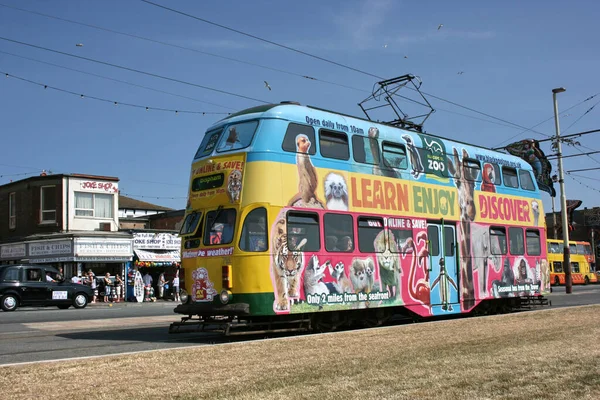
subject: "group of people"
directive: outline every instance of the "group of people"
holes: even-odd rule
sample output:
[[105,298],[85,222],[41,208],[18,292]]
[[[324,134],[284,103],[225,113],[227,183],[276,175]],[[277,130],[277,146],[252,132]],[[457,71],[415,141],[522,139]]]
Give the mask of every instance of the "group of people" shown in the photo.
[[[119,302],[123,300],[123,288],[124,282],[120,275],[121,274],[116,274],[114,280],[111,277],[109,272],[107,272],[102,280],[104,288],[104,294],[103,301],[108,302],[112,301]],[[90,286],[93,291],[93,297],[91,303],[96,303],[99,295],[99,287],[97,279],[91,268],[86,273],[80,274],[71,278],[71,282]]]
[[[165,277],[165,273],[163,272],[159,275],[157,284],[158,298],[162,300],[165,296],[165,290],[169,290],[169,284],[172,285],[173,295],[176,302],[180,302],[180,284],[179,271],[177,270],[172,280],[168,281]],[[153,291],[153,278],[147,270],[142,279],[147,292]]]

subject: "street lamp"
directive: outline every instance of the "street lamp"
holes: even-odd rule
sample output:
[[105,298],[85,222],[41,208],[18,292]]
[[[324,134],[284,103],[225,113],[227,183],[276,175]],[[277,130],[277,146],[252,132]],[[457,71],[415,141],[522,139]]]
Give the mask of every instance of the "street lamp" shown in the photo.
[[566,206],[566,198],[564,184],[564,177],[562,159],[562,144],[560,138],[560,133],[558,113],[557,93],[565,92],[566,88],[558,88],[552,89],[553,97],[556,134],[557,147],[558,169],[560,190],[563,239],[563,266],[565,274],[565,281],[566,293],[568,294],[572,293],[572,286],[569,243],[569,231]]

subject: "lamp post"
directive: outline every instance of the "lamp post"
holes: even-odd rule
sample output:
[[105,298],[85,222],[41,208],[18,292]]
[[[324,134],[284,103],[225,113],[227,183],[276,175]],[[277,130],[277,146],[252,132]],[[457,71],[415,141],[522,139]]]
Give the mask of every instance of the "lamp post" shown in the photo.
[[556,134],[559,181],[560,188],[563,240],[563,267],[565,274],[565,281],[566,293],[568,294],[572,293],[571,267],[570,263],[569,242],[569,235],[567,214],[566,205],[566,198],[564,184],[564,177],[562,159],[562,144],[560,138],[560,131],[558,114],[557,93],[563,93],[566,89],[561,87],[561,88],[552,89],[553,97]]

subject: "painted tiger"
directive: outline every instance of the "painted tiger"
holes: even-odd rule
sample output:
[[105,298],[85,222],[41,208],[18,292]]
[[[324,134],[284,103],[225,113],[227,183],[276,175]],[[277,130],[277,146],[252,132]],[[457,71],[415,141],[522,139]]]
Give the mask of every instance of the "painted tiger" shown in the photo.
[[284,218],[280,218],[275,224],[272,237],[273,259],[271,263],[271,275],[273,283],[275,299],[274,306],[274,311],[289,311],[291,299],[298,298],[300,294],[300,277],[304,267],[304,253],[300,251],[307,241],[306,237],[297,245],[293,251],[288,248],[286,222]]

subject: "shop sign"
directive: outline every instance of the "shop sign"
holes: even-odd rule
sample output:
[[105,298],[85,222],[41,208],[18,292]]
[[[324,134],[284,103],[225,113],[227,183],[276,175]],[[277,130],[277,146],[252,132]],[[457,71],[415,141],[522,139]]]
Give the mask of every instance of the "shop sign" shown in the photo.
[[98,256],[111,256],[132,257],[132,240],[119,240],[115,239],[111,240],[102,240],[76,239],[75,244],[75,257]]
[[149,249],[172,250],[179,250],[181,247],[181,239],[178,235],[169,233],[161,233],[139,232],[133,234],[134,238],[134,243],[133,245],[135,249]]
[[0,258],[5,259],[23,258],[26,254],[26,246],[23,242],[19,244],[15,244],[5,245],[0,246]]
[[74,261],[81,262],[126,262],[131,261],[132,257],[112,256],[85,256],[83,257],[76,257],[75,256]]
[[80,181],[82,191],[106,192],[104,193],[118,193],[118,184],[115,182],[109,182],[87,181]]
[[55,255],[60,255],[67,254],[72,255],[72,242],[69,240],[62,240],[60,241],[54,241],[32,242],[28,244],[29,250],[29,257],[35,257]]
[[67,256],[69,257],[53,257],[41,258],[31,259],[27,261],[32,264],[37,263],[43,264],[46,263],[53,263],[66,262],[70,262],[75,261],[75,257],[71,256]]
[[137,249],[134,250],[140,261],[173,262],[180,262],[180,256],[179,251],[171,251],[163,253],[158,253],[150,251],[146,251]]

